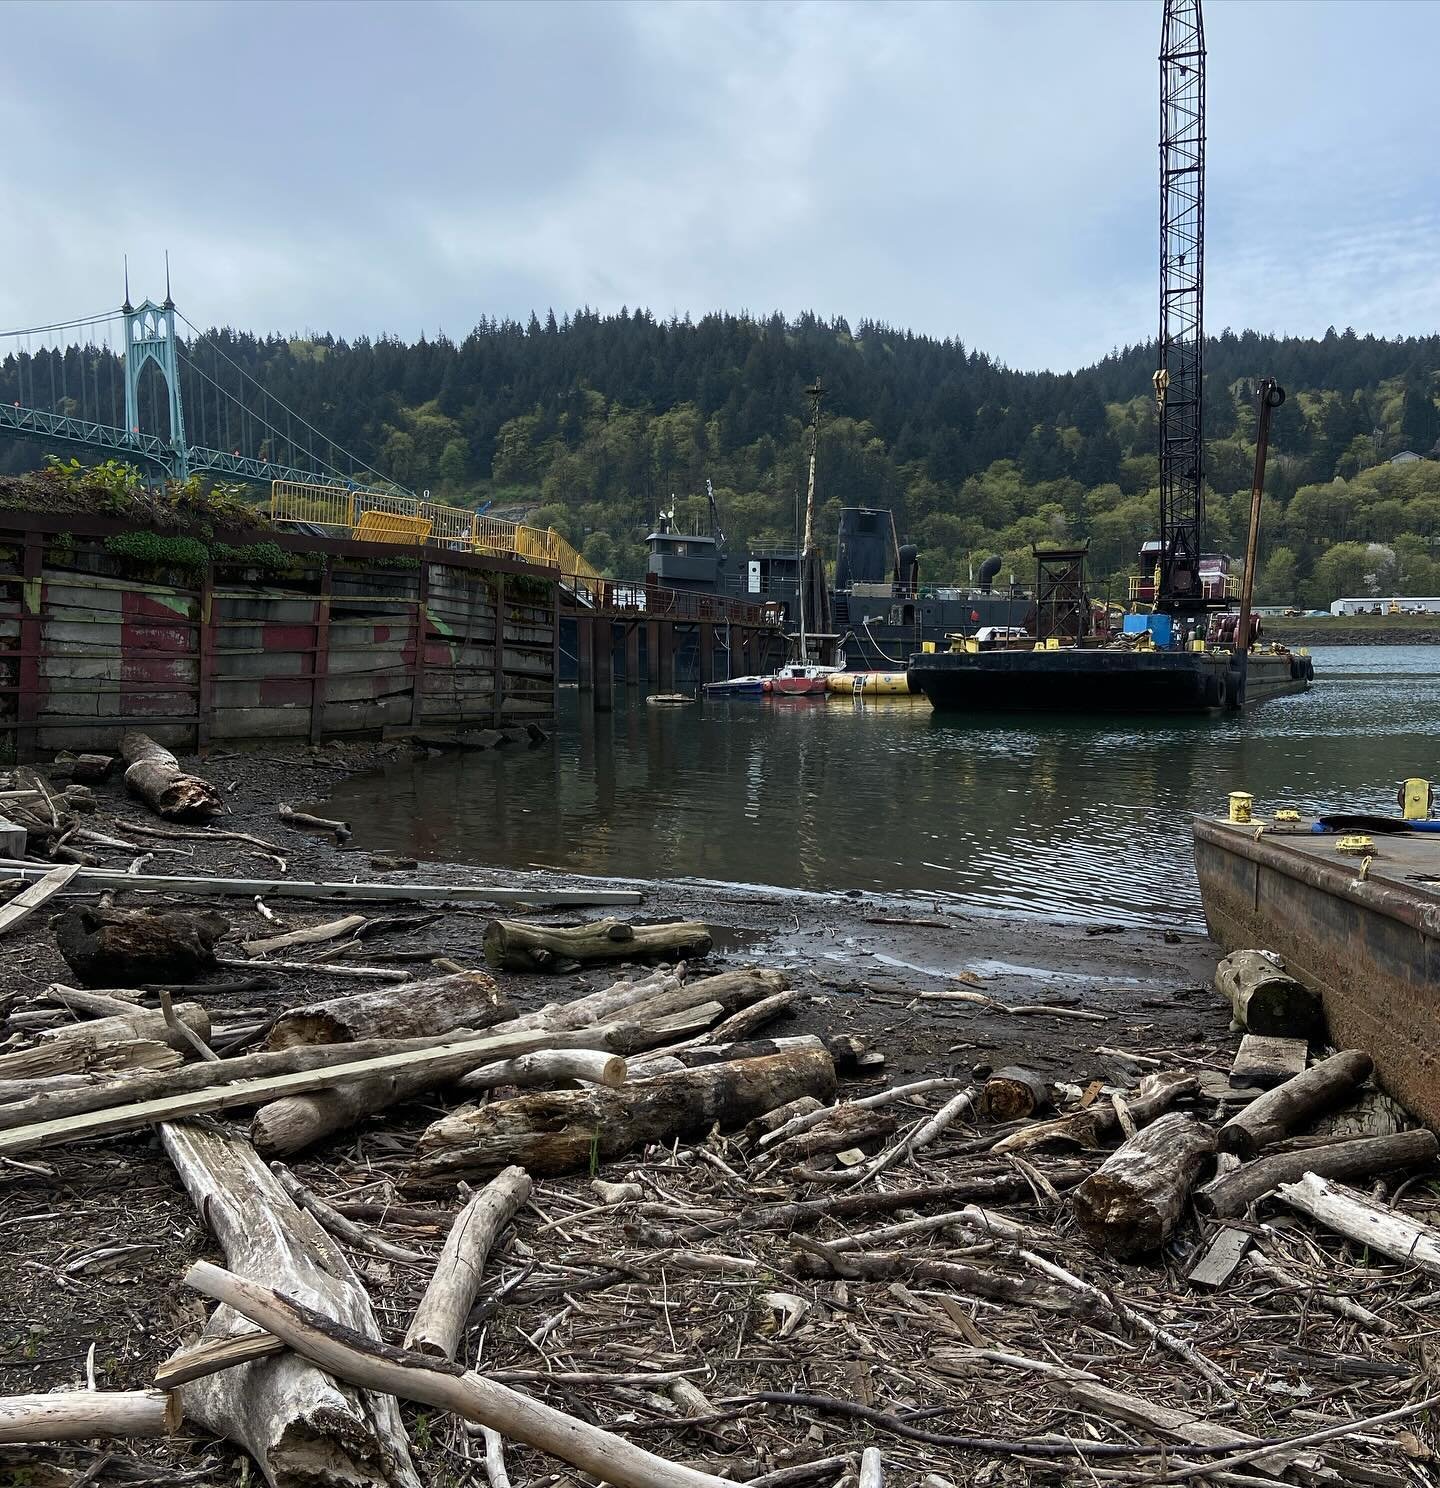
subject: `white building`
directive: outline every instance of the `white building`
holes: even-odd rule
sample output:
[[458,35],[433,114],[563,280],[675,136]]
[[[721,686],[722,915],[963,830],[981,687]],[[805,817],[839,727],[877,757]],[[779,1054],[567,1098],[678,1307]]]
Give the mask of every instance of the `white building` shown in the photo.
[[1431,613],[1440,614],[1440,597],[1396,597],[1341,598],[1332,602],[1330,609],[1332,615],[1337,616],[1379,612],[1384,615],[1390,613],[1392,604],[1402,613]]

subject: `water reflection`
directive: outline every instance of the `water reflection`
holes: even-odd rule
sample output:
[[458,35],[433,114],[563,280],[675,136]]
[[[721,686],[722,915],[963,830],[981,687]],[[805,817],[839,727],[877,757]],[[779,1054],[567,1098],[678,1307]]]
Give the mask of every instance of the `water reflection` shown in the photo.
[[1244,719],[1059,719],[1041,716],[967,722],[936,718],[922,701],[726,701],[679,709],[632,706],[596,716],[568,694],[554,750],[494,752],[401,765],[342,786],[334,800],[365,845],[465,861],[642,877],[682,876],[807,888],[932,892],[981,909],[1158,925],[1199,925],[1199,903],[1190,864],[1189,817],[1196,810],[1220,810],[1230,789],[1249,789],[1262,809],[1385,808],[1403,775],[1440,776],[1440,647],[1316,649],[1318,685],[1305,696],[1273,701]]

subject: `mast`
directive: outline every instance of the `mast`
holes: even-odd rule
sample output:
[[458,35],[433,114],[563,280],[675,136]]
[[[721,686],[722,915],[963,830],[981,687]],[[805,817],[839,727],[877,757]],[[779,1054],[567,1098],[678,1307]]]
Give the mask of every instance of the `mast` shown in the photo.
[[815,551],[814,534],[815,520],[816,473],[821,404],[825,391],[817,375],[816,381],[805,390],[810,399],[811,408],[806,512],[799,578],[799,604],[801,660],[808,661],[807,616],[816,623],[818,633],[825,634],[830,630],[828,596],[823,565]]
[[1176,613],[1205,607],[1199,567],[1203,538],[1203,431],[1202,408],[1205,54],[1201,0],[1165,0],[1161,52],[1161,272],[1158,368],[1154,376],[1159,426],[1160,566],[1156,608]]

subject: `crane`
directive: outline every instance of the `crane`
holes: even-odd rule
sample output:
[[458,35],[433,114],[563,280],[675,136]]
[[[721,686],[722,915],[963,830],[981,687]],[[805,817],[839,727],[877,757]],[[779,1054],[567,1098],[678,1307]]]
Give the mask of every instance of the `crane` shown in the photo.
[[1159,428],[1160,545],[1156,608],[1175,614],[1205,609],[1207,603],[1200,572],[1204,519],[1202,483],[1203,445],[1202,394],[1204,228],[1205,50],[1201,0],[1164,0],[1161,55],[1161,258],[1158,366],[1154,376]]

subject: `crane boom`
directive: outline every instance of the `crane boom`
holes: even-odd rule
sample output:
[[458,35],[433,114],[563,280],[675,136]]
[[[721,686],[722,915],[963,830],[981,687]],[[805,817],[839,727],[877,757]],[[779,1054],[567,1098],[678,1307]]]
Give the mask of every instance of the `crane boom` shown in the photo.
[[1200,572],[1204,519],[1202,483],[1203,445],[1202,402],[1205,105],[1205,52],[1201,0],[1165,0],[1161,52],[1161,273],[1158,366],[1154,379],[1159,421],[1160,556],[1157,607],[1174,613],[1205,608]]

